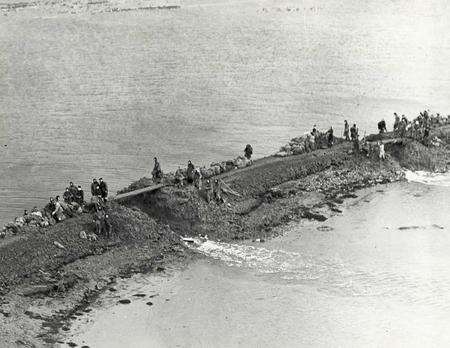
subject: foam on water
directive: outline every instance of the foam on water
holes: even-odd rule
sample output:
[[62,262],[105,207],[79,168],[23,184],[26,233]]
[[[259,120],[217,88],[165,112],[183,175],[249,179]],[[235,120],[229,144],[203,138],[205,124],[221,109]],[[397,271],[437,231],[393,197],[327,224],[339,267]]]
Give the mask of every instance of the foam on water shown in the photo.
[[422,183],[422,184],[439,186],[450,187],[450,173],[434,173],[423,171],[410,171],[405,171],[405,176],[408,181]]
[[[261,275],[280,280],[296,283],[315,283],[319,291],[340,296],[363,297],[367,296],[386,297],[396,297],[406,301],[411,300],[422,303],[430,299],[430,292],[434,292],[431,286],[424,284],[418,279],[403,277],[382,270],[369,272],[367,270],[359,269],[338,261],[309,257],[296,252],[291,252],[278,249],[271,250],[266,248],[212,241],[202,241],[195,238],[192,248],[207,256],[225,263],[229,266],[251,269]],[[435,301],[438,301],[439,294],[434,294]]]

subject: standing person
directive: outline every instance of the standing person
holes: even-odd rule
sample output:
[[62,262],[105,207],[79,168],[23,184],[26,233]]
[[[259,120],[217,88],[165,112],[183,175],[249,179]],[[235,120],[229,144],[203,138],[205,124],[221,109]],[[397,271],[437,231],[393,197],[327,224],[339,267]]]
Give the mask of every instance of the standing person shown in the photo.
[[359,154],[359,143],[358,136],[359,138],[358,132],[358,128],[357,130],[356,124],[352,124],[354,125],[350,128],[351,139],[353,143],[353,149],[355,154]]
[[315,123],[311,132],[311,134],[314,138],[317,134],[317,129]]
[[334,132],[332,127],[331,126],[328,132],[328,147],[332,148],[331,147],[333,146],[334,138],[334,134],[333,134]]
[[253,153],[253,150],[251,145],[249,144],[247,144],[244,151],[245,157],[249,160],[250,160]]
[[394,113],[394,115],[395,121],[394,119],[394,124],[393,128],[394,132],[397,132],[400,125],[400,117],[396,114],[398,113]]
[[70,187],[67,187],[63,195],[63,199],[65,203],[70,204],[71,204],[74,199],[74,197],[71,192],[69,188]]
[[94,178],[92,183],[91,186],[91,194],[93,197],[101,195],[100,194],[100,189],[98,181]]
[[157,183],[161,182],[162,176],[163,175],[160,164],[157,159],[158,158],[154,157],[154,167],[152,171],[152,177],[154,182]]
[[199,168],[196,168],[194,171],[194,185],[200,190],[202,186],[202,176]]
[[346,119],[344,122],[344,132],[343,134],[346,141],[350,141],[349,134],[349,125]]
[[108,187],[106,182],[104,182],[102,178],[99,178],[99,189],[101,197],[106,201],[108,194]]
[[350,132],[351,140],[353,141],[355,140],[357,136],[357,131],[358,133],[357,129],[356,124],[352,124],[354,125],[350,128]]
[[219,179],[215,179],[214,182],[213,189],[213,193],[214,199],[218,202],[222,202],[222,198],[221,191],[222,191],[221,182]]
[[386,156],[385,158],[385,151],[384,144],[380,141],[378,141],[379,152],[379,156],[380,160],[385,160]]
[[213,187],[209,179],[207,179],[204,186],[205,196],[207,203],[210,203],[213,193]]
[[195,168],[191,161],[189,159],[187,167],[187,174],[186,172],[187,177],[187,181],[190,185],[191,184],[194,182],[194,172]]

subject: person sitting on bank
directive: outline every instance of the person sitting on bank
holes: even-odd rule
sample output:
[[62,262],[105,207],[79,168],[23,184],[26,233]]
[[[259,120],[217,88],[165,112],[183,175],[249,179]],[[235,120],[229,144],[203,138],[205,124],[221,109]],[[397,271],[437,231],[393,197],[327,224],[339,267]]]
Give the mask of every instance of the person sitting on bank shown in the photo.
[[163,176],[163,172],[162,172],[160,164],[157,159],[158,158],[154,157],[154,167],[152,171],[152,177],[154,182],[156,183],[160,183]]
[[101,178],[99,178],[99,184],[100,196],[106,201],[108,194],[108,187],[106,182]]
[[75,197],[76,202],[81,206],[83,206],[85,202],[84,199],[84,191],[83,191],[81,186],[79,185],[78,185]]
[[244,154],[247,159],[250,160],[253,153],[253,149],[251,145],[249,144],[247,144],[244,150]]
[[190,185],[191,184],[194,182],[194,174],[195,168],[192,162],[189,160],[188,162],[186,176],[187,174],[187,181]]
[[55,209],[54,210],[52,213],[52,216],[55,220],[57,222],[63,221],[65,219],[64,210],[59,200],[59,196],[56,196],[54,202]]
[[77,192],[77,188],[74,184],[73,182],[70,182],[68,187],[70,192],[71,193],[73,198],[75,199]]
[[177,187],[181,188],[183,186],[184,182],[184,177],[182,169],[179,166],[177,170],[176,170],[174,180]]
[[385,133],[387,131],[386,127],[386,123],[384,119],[382,119],[379,123],[378,121],[378,126],[379,134]]

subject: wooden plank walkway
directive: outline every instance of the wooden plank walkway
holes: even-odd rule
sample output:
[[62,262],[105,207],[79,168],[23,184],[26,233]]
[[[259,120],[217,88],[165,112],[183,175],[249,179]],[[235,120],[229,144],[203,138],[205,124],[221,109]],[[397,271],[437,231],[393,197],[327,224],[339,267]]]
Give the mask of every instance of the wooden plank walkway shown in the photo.
[[[400,138],[392,138],[384,139],[380,140],[383,144],[396,143],[400,143],[404,141],[405,139],[406,138],[402,138],[398,137]],[[379,140],[374,140],[372,141],[367,141],[367,143],[376,144],[377,144]]]
[[138,195],[142,194],[143,193],[152,192],[166,186],[168,186],[168,184],[156,184],[158,185],[154,185],[140,189],[128,192],[121,194],[119,194],[113,197],[112,200],[120,200]]

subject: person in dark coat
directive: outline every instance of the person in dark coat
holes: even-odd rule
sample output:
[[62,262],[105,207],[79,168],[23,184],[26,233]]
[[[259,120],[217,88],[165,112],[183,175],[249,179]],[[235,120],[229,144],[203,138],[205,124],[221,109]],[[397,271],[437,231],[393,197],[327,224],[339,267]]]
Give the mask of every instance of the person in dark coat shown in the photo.
[[65,203],[70,204],[74,201],[74,197],[69,189],[69,187],[67,187],[63,195],[63,199]]
[[74,184],[73,182],[70,182],[68,187],[70,192],[74,198],[76,197],[77,193],[77,188]]
[[152,171],[152,174],[153,180],[155,183],[159,183],[161,180],[163,176],[163,172],[162,172],[160,164],[157,159],[158,158],[154,157],[154,167]]
[[97,179],[93,179],[93,181],[91,185],[91,194],[93,197],[98,196],[101,194],[100,189],[99,183],[98,183]]
[[253,150],[251,145],[249,144],[247,144],[244,151],[245,157],[249,160],[250,160],[253,153]]
[[378,129],[380,134],[385,133],[387,129],[386,128],[386,123],[384,119],[383,119],[379,122],[378,123]]
[[84,204],[84,191],[83,191],[81,186],[79,185],[77,189],[76,197],[76,201],[80,206]]
[[328,147],[332,147],[334,140],[334,132],[332,127],[331,126],[328,132]]
[[358,136],[358,131],[356,125],[357,124],[352,124],[354,125],[350,128],[350,132],[351,140],[354,141]]
[[188,162],[186,175],[187,177],[187,182],[191,184],[194,182],[194,172],[195,168],[192,162],[189,160]]
[[99,183],[100,195],[105,201],[108,195],[108,187],[106,182],[104,182],[102,178],[99,178]]

